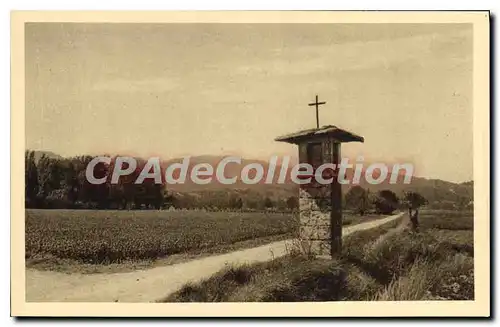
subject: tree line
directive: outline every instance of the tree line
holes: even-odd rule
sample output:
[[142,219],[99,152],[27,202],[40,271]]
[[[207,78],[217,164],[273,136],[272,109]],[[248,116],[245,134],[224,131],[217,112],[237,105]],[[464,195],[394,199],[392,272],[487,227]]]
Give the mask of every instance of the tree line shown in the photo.
[[[86,168],[94,156],[80,156],[68,158],[52,158],[44,154],[36,161],[35,151],[25,151],[25,208],[64,209],[158,209],[172,207],[182,209],[236,210],[268,210],[293,211],[298,209],[299,203],[297,195],[281,198],[270,195],[264,195],[246,190],[238,192],[225,190],[219,190],[190,193],[169,192],[164,181],[160,184],[156,184],[153,179],[145,179],[143,183],[139,184],[134,183],[145,164],[145,160],[139,160],[135,171],[129,175],[121,176],[116,184],[110,183],[111,175],[107,173],[113,171],[115,163],[113,159],[109,165],[102,163],[96,165],[94,172],[95,178],[101,178],[107,176],[106,182],[98,185],[89,183],[86,177]],[[424,204],[428,201],[417,192],[407,192],[403,199],[399,199],[395,193],[389,190],[383,190],[374,194],[359,186],[354,186],[346,194],[343,200],[345,208],[362,215],[371,212],[382,214],[389,214],[407,203],[415,203]]]
[[105,209],[111,208],[118,209],[128,209],[134,207],[160,208],[164,201],[164,184],[155,184],[153,180],[146,180],[141,184],[133,184],[140,172],[140,168],[128,176],[121,176],[117,184],[111,184],[108,171],[112,171],[114,164],[113,160],[110,165],[99,164],[95,167],[94,174],[96,178],[108,177],[106,183],[97,185],[89,183],[86,178],[86,167],[94,157],[90,156],[80,156],[69,158],[52,158],[43,154],[37,162],[34,151],[25,151],[25,203],[27,208],[72,208]]
[[293,211],[298,209],[298,196],[278,197],[269,195],[267,196],[257,192],[245,190],[246,191],[224,190],[213,190],[211,191],[203,191],[187,193],[176,193],[172,195],[168,192],[170,201],[168,205],[180,209],[203,209],[216,211],[221,210],[230,210],[261,211],[265,210],[282,211]]
[[96,178],[107,176],[106,183],[97,185],[89,183],[86,177],[86,168],[94,156],[80,156],[68,158],[52,158],[44,154],[37,160],[35,151],[25,151],[25,208],[60,209],[157,209],[173,207],[182,209],[235,210],[264,210],[268,209],[285,211],[298,209],[298,198],[293,196],[283,199],[270,196],[263,196],[254,192],[232,193],[225,190],[219,191],[209,191],[194,193],[180,193],[167,190],[166,183],[156,184],[153,179],[145,179],[143,183],[139,184],[134,183],[145,164],[145,160],[138,160],[136,171],[126,176],[121,176],[117,184],[110,184],[111,177],[108,173],[114,170],[115,160],[108,165],[103,163],[97,164],[93,172]]

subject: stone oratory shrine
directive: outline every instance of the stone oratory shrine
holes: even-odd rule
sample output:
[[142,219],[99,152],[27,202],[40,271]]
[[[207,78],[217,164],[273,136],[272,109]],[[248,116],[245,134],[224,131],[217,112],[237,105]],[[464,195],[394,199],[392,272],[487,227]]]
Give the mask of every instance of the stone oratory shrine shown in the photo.
[[310,183],[300,185],[299,194],[299,216],[300,222],[299,241],[301,242],[302,250],[316,256],[327,257],[334,257],[341,252],[342,240],[342,194],[341,185],[336,178],[341,157],[341,143],[352,142],[364,142],[364,138],[336,126],[330,125],[319,127],[319,120],[318,107],[327,102],[318,102],[318,95],[316,101],[308,106],[316,106],[316,128],[303,130],[278,137],[275,141],[291,143],[298,145],[299,156],[299,163],[308,163],[315,169],[325,163],[334,163],[336,168],[332,175],[333,179],[330,184],[320,184],[313,177]]

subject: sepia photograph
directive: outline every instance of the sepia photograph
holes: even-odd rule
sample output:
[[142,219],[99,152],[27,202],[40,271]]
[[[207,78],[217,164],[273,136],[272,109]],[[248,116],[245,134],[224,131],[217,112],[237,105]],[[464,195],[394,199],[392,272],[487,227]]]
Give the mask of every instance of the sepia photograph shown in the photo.
[[[13,315],[62,316],[485,316],[490,315],[489,12],[168,12],[144,13],[12,12],[12,269]],[[206,307],[216,301],[225,306]]]

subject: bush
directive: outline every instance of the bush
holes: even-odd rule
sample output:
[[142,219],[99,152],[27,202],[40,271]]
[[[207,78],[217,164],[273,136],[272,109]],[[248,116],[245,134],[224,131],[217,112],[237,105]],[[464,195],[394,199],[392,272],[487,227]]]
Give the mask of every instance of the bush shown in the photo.
[[363,215],[371,209],[371,205],[370,204],[368,191],[359,186],[354,186],[345,194],[345,203],[346,207],[352,210],[355,214]]
[[399,200],[395,193],[389,190],[383,190],[378,193],[378,194],[374,201],[375,208],[377,213],[386,214],[392,214],[399,206]]

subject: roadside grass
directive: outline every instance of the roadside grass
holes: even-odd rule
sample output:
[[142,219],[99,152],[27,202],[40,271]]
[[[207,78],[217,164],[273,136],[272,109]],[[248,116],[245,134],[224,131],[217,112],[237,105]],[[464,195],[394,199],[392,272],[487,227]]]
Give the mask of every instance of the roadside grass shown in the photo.
[[450,220],[447,214],[441,223],[439,213],[423,215],[421,222],[422,229],[419,233],[412,232],[405,223],[397,225],[400,221],[388,223],[373,229],[357,232],[345,238],[343,244],[343,254],[334,260],[316,259],[294,253],[272,261],[255,265],[247,265],[227,268],[211,277],[198,283],[187,285],[161,302],[224,302],[283,301],[287,302],[302,301],[336,301],[343,300],[356,301],[379,300],[388,301],[403,300],[474,300],[473,248],[472,226],[468,221],[473,219],[469,214],[454,215],[454,220]]
[[418,259],[412,266],[407,274],[405,274],[392,281],[383,289],[378,292],[373,299],[377,301],[400,301],[421,299],[423,300],[428,298],[428,290],[433,287],[438,280],[437,265],[429,264],[428,262]]
[[249,301],[253,302],[284,301],[308,301],[316,299],[330,300],[331,294],[339,294],[340,282],[344,278],[343,271],[338,263],[325,260],[314,260],[300,256],[286,256],[269,262],[252,265],[244,265],[236,267],[231,266],[219,272],[200,283],[186,285],[163,302],[234,302]]
[[[301,301],[327,301],[348,299],[347,296],[354,297],[352,290],[359,289],[354,293],[359,294],[366,293],[365,297],[374,296],[379,289],[372,278],[361,271],[353,265],[343,265],[341,260],[319,260],[299,254],[291,249],[289,255],[268,262],[251,265],[231,266],[198,283],[190,283],[160,302],[227,302],[284,301],[288,302]],[[400,218],[372,229],[358,232],[346,238],[348,243],[352,237],[357,238],[359,233],[370,235],[375,238],[395,227],[401,222]],[[237,278],[243,274],[246,278]],[[363,281],[361,288],[359,281]],[[348,273],[349,271],[360,274]],[[351,287],[346,288],[346,284]]]

